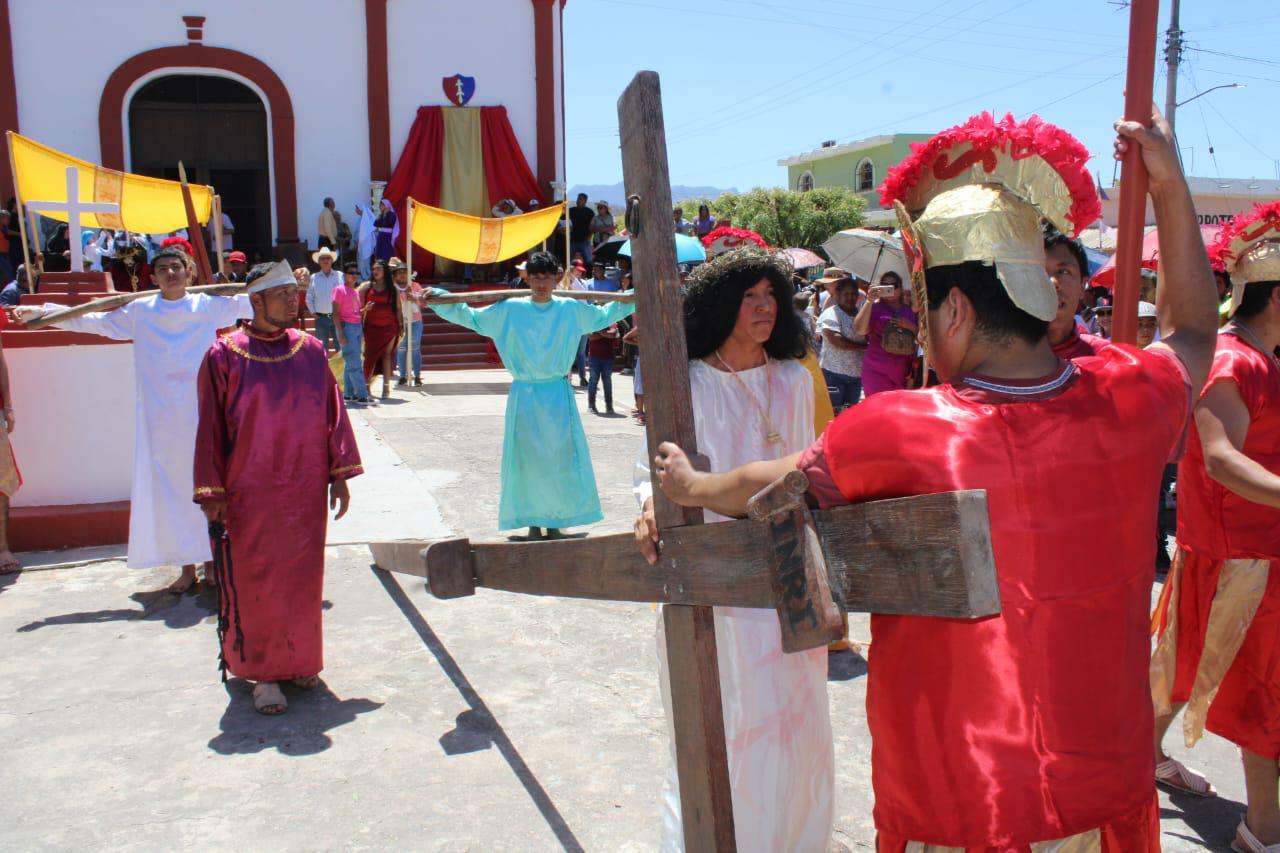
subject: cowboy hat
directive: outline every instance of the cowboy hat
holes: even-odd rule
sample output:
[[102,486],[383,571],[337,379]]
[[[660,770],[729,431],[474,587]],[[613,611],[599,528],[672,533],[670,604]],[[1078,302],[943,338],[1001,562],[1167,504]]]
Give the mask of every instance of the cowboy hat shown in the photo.
[[399,258],[394,256],[385,263],[388,270],[393,271],[406,267],[406,263]]
[[333,251],[330,247],[323,247],[311,255],[314,262],[319,263],[322,258],[327,256],[331,261],[336,261],[338,257],[337,253]]

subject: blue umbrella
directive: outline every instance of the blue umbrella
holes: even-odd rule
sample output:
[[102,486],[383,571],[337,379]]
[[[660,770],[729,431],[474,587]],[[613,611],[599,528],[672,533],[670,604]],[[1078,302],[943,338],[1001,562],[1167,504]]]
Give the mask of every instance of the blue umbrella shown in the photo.
[[[700,240],[686,235],[675,234],[676,246],[676,257],[677,263],[686,263],[701,262],[706,260],[705,250]],[[619,249],[617,254],[629,257],[631,256],[631,242],[629,238]]]

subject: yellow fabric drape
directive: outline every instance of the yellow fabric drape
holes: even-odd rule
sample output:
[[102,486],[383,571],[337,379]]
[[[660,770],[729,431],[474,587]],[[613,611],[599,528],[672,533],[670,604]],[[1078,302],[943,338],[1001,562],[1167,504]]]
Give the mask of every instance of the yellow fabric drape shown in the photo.
[[441,257],[465,263],[480,264],[493,263],[513,257],[539,244],[553,232],[564,213],[564,205],[558,204],[529,213],[501,218],[480,218],[424,205],[410,198],[408,203],[412,208],[412,242]]
[[[480,112],[478,108],[444,107],[442,111],[443,127],[443,142],[440,204],[444,209],[477,216],[487,215],[489,208],[484,171]],[[437,274],[447,276],[459,275],[460,271],[448,260],[437,260]]]
[[[143,233],[166,233],[188,227],[180,182],[129,174],[106,168],[75,158],[10,131],[8,135],[17,195],[22,201],[67,202],[66,167],[75,166],[79,173],[79,201],[114,203],[120,206],[119,214],[83,214],[79,222],[83,228],[106,228]],[[197,220],[202,224],[208,222],[212,209],[212,189],[206,186],[189,185]],[[54,211],[41,211],[41,215],[67,223],[67,214]]]

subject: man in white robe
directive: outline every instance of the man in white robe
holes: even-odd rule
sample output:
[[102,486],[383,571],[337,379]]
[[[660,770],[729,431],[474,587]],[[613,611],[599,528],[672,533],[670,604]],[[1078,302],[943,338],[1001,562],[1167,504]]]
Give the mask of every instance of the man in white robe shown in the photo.
[[[138,299],[110,312],[86,314],[57,324],[59,328],[133,341],[136,390],[136,434],[128,549],[128,567],[141,569],[173,565],[182,566],[182,575],[168,588],[175,593],[185,593],[196,580],[196,566],[212,559],[206,521],[199,507],[192,502],[194,449],[197,424],[197,373],[204,355],[215,341],[217,331],[253,316],[248,296],[225,297],[185,292],[190,279],[190,259],[177,247],[168,247],[157,252],[153,262],[153,279],[160,289],[157,294]],[[48,303],[42,306],[19,306],[14,312],[23,322],[64,307]]]

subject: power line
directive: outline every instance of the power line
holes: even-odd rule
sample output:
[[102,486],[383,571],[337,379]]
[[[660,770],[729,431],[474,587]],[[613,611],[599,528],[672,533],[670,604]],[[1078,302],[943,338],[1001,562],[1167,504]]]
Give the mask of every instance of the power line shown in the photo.
[[1193,51],[1212,55],[1261,64],[1274,67],[1280,67],[1280,62],[1271,60],[1257,58],[1222,52],[1196,47],[1184,47],[1185,50]]
[[1247,144],[1265,158],[1274,161],[1279,159],[1264,151],[1232,124],[1212,103],[1207,102],[1204,104],[1218,115],[1222,122]]

